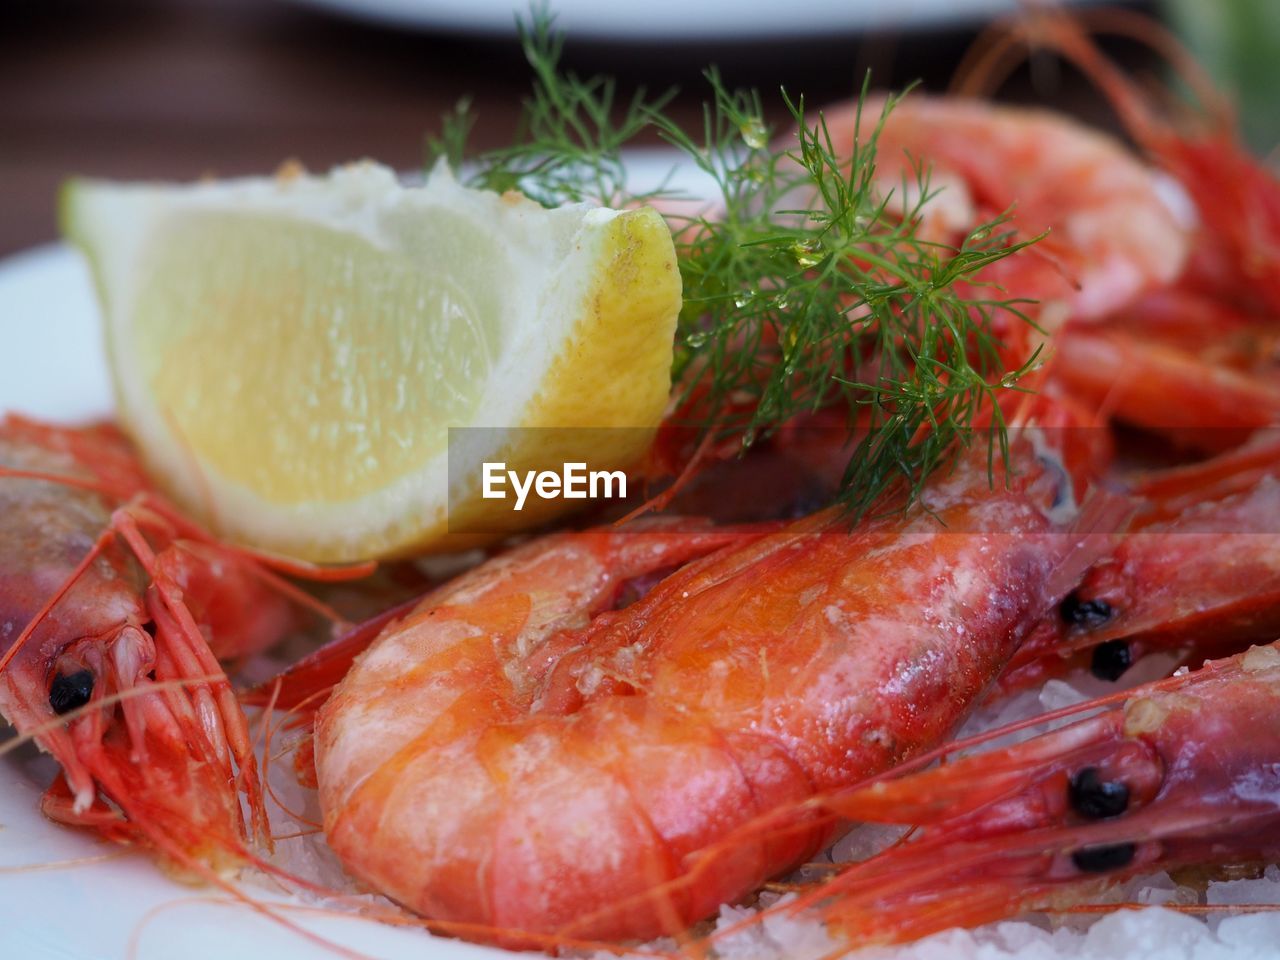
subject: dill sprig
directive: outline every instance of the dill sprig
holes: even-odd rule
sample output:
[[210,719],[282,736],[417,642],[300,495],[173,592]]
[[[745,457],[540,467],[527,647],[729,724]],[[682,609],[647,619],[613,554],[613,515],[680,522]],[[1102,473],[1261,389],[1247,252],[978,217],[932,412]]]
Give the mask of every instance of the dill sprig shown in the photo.
[[[781,95],[795,130],[794,140],[780,146],[756,91],[730,91],[713,68],[705,73],[711,93],[697,137],[662,113],[671,93],[647,101],[642,91],[620,106],[612,80],[583,79],[559,69],[562,42],[545,11],[536,9],[521,37],[535,80],[514,145],[470,158],[470,184],[498,190],[517,189],[547,205],[585,200],[615,206],[645,198],[628,192],[622,148],[644,130],[653,130],[712,178],[718,192],[716,211],[673,224],[684,291],[675,347],[676,420],[713,439],[738,438],[744,450],[804,414],[842,403],[859,438],[842,480],[841,501],[860,515],[892,488],[905,487],[913,499],[924,480],[978,433],[975,423],[986,413],[989,458],[1008,457],[1007,433],[996,397],[1012,388],[1035,363],[1035,355],[1014,370],[1003,369],[994,320],[1001,311],[1026,321],[1019,303],[977,279],[982,269],[1034,241],[1017,241],[1005,218],[980,225],[954,246],[926,240],[919,232],[923,209],[933,196],[927,169],[918,165],[888,194],[876,178],[876,148],[883,124],[902,96],[888,97],[876,118],[862,118],[869,87],[861,89],[856,141],[838,151],[823,115],[809,116],[803,100]],[[463,104],[432,148],[455,164],[463,158],[470,117]]]
[[500,192],[516,189],[547,207],[586,201],[612,206],[643,199],[627,192],[622,148],[636,138],[675,93],[674,89],[650,100],[642,88],[625,104],[618,104],[615,80],[605,77],[582,78],[558,69],[565,37],[553,30],[553,20],[544,6],[535,6],[528,24],[518,22],[519,37],[533,73],[533,93],[524,101],[521,117],[512,145],[469,157],[465,146],[474,122],[469,100],[460,101],[453,114],[444,117],[441,135],[427,139],[429,161],[443,156],[457,170],[467,161],[469,184]]

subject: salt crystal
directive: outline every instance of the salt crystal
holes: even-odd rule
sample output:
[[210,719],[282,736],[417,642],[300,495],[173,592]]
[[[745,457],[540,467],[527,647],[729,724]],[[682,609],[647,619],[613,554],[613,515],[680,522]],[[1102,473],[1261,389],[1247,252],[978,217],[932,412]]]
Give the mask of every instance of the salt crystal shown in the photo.
[[1263,878],[1245,879],[1212,883],[1207,893],[1207,903],[1212,905],[1225,904],[1241,905],[1254,904],[1280,904],[1280,869],[1273,865],[1266,868]]

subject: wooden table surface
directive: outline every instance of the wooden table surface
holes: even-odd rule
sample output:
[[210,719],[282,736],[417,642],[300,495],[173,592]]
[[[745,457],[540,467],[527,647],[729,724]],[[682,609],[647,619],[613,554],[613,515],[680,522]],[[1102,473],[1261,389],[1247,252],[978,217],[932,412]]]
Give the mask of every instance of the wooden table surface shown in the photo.
[[[316,170],[366,155],[405,170],[422,165],[424,136],[460,96],[470,95],[479,118],[474,141],[484,147],[510,139],[529,77],[514,39],[404,32],[345,21],[277,0],[9,0],[0,14],[0,255],[55,239],[57,185],[73,173],[122,178],[188,178],[268,172],[290,157]],[[847,97],[869,67],[879,82],[896,85],[920,77],[932,88],[944,85],[974,34],[962,28],[942,32],[827,36],[783,43],[620,44],[572,41],[565,57],[578,72],[615,72],[625,90],[642,83],[655,90],[678,84],[685,91],[671,107],[686,122],[699,120],[703,89],[697,74],[708,61],[717,61],[733,84],[804,91],[814,103]],[[1051,69],[1027,72],[1005,88],[1014,97],[1050,99],[1079,112],[1102,113],[1096,98],[1069,74]],[[781,102],[770,96],[773,119],[781,121]]]

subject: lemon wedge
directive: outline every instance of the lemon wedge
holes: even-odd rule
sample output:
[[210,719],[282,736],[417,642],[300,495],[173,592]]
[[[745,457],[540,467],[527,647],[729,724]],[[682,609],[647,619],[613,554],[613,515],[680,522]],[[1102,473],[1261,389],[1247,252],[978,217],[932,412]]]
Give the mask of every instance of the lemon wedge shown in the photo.
[[265,178],[173,185],[121,184],[76,179],[64,188],[63,232],[88,255],[103,311],[119,416],[162,489],[228,539],[314,561],[350,561],[466,545],[518,526],[539,523],[572,501],[543,500],[516,514],[510,501],[482,497],[482,463],[501,460],[510,469],[543,469],[571,458],[601,469],[625,469],[644,454],[667,401],[680,284],[671,235],[658,212],[573,206],[547,210],[521,196],[468,189],[440,165],[421,186],[405,186],[385,167],[363,162],[318,178],[295,171]]

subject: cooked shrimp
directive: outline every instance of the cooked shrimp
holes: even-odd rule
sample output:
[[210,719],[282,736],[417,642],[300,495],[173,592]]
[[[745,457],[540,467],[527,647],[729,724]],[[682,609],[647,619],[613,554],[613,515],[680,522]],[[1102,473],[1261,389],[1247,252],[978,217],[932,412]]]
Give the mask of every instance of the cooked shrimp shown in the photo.
[[[241,553],[219,544],[188,524],[151,492],[126,441],[111,428],[60,429],[12,418],[0,422],[0,512],[6,527],[0,546],[0,714],[59,761],[62,774],[44,797],[43,809],[53,820],[92,828],[111,838],[150,846],[166,866],[189,878],[237,865],[252,838],[266,839],[266,824],[256,766],[243,712],[209,644],[231,657],[264,647],[295,622],[285,587]],[[250,823],[242,816],[241,795],[250,810]]]
[[1042,509],[1056,485],[1020,443],[1013,453],[1022,473],[991,489],[984,458],[972,458],[926,490],[923,507],[849,528],[830,510],[766,535],[737,536],[721,551],[680,568],[620,612],[606,610],[621,578],[661,569],[715,545],[715,534],[617,530],[554,535],[481,566],[424,602],[370,646],[319,712],[316,734],[316,765],[327,840],[352,874],[427,917],[478,925],[509,944],[533,933],[598,938],[649,937],[682,929],[813,851],[830,834],[799,819],[791,834],[738,849],[686,884],[694,853],[761,812],[861,778],[937,743],[952,731],[1038,618],[1063,597],[1101,547],[1092,537],[1062,535]]
[[977,925],[1031,910],[1062,905],[1064,895],[1086,896],[1122,878],[1154,869],[1235,864],[1280,859],[1280,647],[1273,643],[1206,665],[1200,670],[1134,689],[1126,695],[1072,707],[1072,712],[1107,708],[1101,714],[1014,746],[982,752],[926,771],[859,787],[821,800],[826,811],[853,820],[919,824],[918,838],[851,867],[792,906],[795,910],[821,902],[824,914],[855,943],[910,939],[954,925]]
[[[1204,298],[1180,285],[1192,236],[1202,237],[1208,226],[1183,224],[1162,198],[1153,172],[1112,139],[1053,113],[994,106],[975,100],[908,96],[888,114],[877,140],[878,178],[901,195],[913,189],[913,165],[925,165],[935,197],[923,207],[935,233],[952,240],[1008,209],[1020,238],[1048,234],[1023,254],[994,263],[984,277],[1012,295],[1041,301],[1033,311],[1041,328],[1053,334],[1049,373],[1066,391],[1121,420],[1163,433],[1188,446],[1215,452],[1239,443],[1254,429],[1280,422],[1280,385],[1250,324],[1223,303],[1199,312],[1199,342],[1190,342],[1187,324],[1170,330],[1170,309],[1185,311]],[[1037,336],[1024,326],[999,332],[1011,342],[1010,359],[1022,362],[1034,347]],[[852,140],[856,107],[827,118],[835,143]],[[1280,193],[1280,187],[1265,187],[1254,177],[1245,186],[1254,193]],[[876,110],[863,107],[864,132]],[[1218,345],[1210,351],[1197,349],[1210,339]],[[1266,277],[1255,275],[1251,283],[1266,287]],[[1055,312],[1055,304],[1066,304],[1068,313]],[[1167,136],[1160,149],[1171,151]],[[1032,337],[1024,347],[1019,335]]]
[[1171,345],[1120,330],[1071,327],[1060,337],[1053,373],[1076,397],[1107,408],[1112,418],[1165,436],[1182,448],[1213,452],[1243,443],[1256,429],[1280,424],[1280,381],[1219,363]]
[[1128,530],[1115,539],[1113,551],[1099,561],[1061,606],[1058,616],[1049,618],[1020,650],[1000,684],[1006,690],[1038,682],[1076,666],[1089,666],[1098,678],[1115,681],[1140,657],[1155,650],[1178,652],[1197,660],[1236,652],[1250,643],[1264,642],[1280,634],[1280,490],[1280,438],[1266,432],[1245,446],[1201,463],[1148,473],[1131,481],[1137,513]]
[[[1268,333],[1280,308],[1280,179],[1242,146],[1226,101],[1168,31],[1147,17],[1122,11],[1099,11],[1080,18],[1044,7],[995,29],[959,72],[957,90],[967,94],[991,91],[1028,49],[1040,46],[1058,51],[1094,81],[1111,102],[1126,129],[1161,173],[1163,192],[1181,209],[1177,218],[1147,214],[1118,196],[1105,203],[1114,216],[1090,241],[1104,250],[1108,239],[1145,257],[1153,284],[1128,285],[1140,298],[1116,296],[1125,283],[1110,285],[1111,293],[1091,302],[1099,309],[1078,308],[1055,339],[1051,373],[1071,392],[1117,419],[1166,436],[1184,447],[1214,453],[1242,442],[1252,430],[1280,422],[1280,390]],[[1099,51],[1085,27],[1085,21],[1149,45],[1169,60],[1204,109],[1173,115]],[[1072,267],[1072,257],[1083,255],[1092,262],[1091,247],[1071,248],[1060,260],[1083,284],[1081,292],[1088,301],[1088,272]],[[1149,186],[1134,195],[1156,203],[1153,175],[1143,172]],[[1079,184],[1066,170],[1069,159],[1059,168],[1065,192]],[[1047,150],[1058,149],[1047,130],[1043,132]],[[1113,279],[1130,273],[1133,263],[1118,268]],[[1175,237],[1183,252],[1174,254],[1168,243]],[[1103,255],[1100,262],[1124,263]],[[1130,159],[1129,170],[1142,170]]]
[[1277,332],[1274,318],[1255,316],[1188,287],[1184,277],[1177,285],[1149,293],[1099,324],[1072,323],[1057,338],[1053,376],[1076,397],[1108,412],[1109,417],[1164,436],[1180,447],[1213,453],[1236,446],[1257,429],[1280,423],[1280,373],[1277,369]]
[[[925,228],[940,240],[955,242],[976,228],[1006,213],[1019,239],[1046,236],[1023,254],[995,263],[983,277],[1004,287],[1011,296],[1066,304],[1072,317],[1096,319],[1112,312],[1145,291],[1167,285],[1179,275],[1188,250],[1186,231],[1160,196],[1152,173],[1116,140],[1051,111],[997,106],[981,101],[910,94],[891,109],[876,138],[876,176],[899,210],[910,210],[918,203],[917,172],[924,169],[931,197],[924,205]],[[882,105],[871,101],[828,111],[824,118],[836,148],[870,137]]]
[[[1228,102],[1172,34],[1152,19],[1127,11],[1105,11],[1091,18],[1103,29],[1143,41],[1166,58],[1198,100],[1198,110],[1184,109],[1174,116],[1098,49],[1082,21],[1046,7],[1015,24],[1015,34],[1035,44],[1055,49],[1087,74],[1109,99],[1126,128],[1155,164],[1174,177],[1191,201],[1196,213],[1193,256],[1188,263],[1188,279],[1211,295],[1275,316],[1280,312],[1280,178],[1244,146]],[[970,82],[988,82],[984,70],[977,70]],[[1167,102],[1178,104],[1178,96],[1171,91]]]

